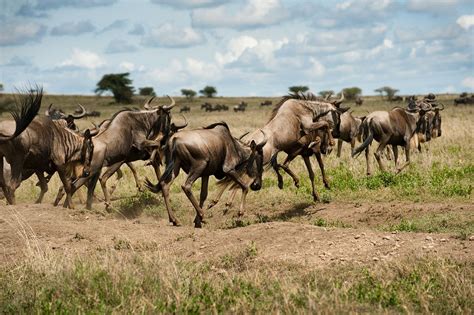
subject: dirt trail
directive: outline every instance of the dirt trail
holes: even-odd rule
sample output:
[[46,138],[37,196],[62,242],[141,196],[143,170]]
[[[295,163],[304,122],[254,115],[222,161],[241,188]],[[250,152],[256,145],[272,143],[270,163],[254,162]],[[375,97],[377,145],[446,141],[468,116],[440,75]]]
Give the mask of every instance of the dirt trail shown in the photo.
[[[331,228],[319,227],[303,223],[285,222],[271,222],[251,225],[246,227],[230,229],[195,229],[190,226],[176,227],[169,226],[166,221],[144,216],[131,220],[82,211],[57,208],[47,205],[21,205],[2,207],[0,215],[0,262],[4,263],[24,257],[26,252],[38,248],[62,255],[79,255],[107,250],[120,250],[133,252],[164,251],[178,258],[201,261],[239,253],[251,247],[257,249],[258,253],[257,259],[266,262],[287,262],[322,267],[333,263],[343,264],[347,263],[366,264],[395,260],[413,255],[420,256],[426,255],[472,261],[474,253],[474,241],[456,239],[453,235],[429,233],[394,233],[371,230],[365,225],[358,229],[348,228]],[[341,219],[348,218],[358,223],[369,208],[358,212],[341,204],[332,204],[319,212],[338,207],[338,211],[329,212]],[[312,206],[304,210],[310,212],[320,208]],[[417,204],[421,211],[425,211],[423,204]]]

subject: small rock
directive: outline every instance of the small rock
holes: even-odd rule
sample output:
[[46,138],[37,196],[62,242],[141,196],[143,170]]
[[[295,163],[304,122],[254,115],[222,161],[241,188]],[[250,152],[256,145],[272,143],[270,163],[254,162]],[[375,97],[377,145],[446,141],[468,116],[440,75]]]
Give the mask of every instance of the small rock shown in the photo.
[[380,258],[376,257],[371,258],[374,260],[372,261],[379,261],[379,259]]
[[355,235],[354,238],[356,239],[358,239],[362,236],[358,235]]
[[334,242],[331,241],[327,244],[330,246],[334,245]]
[[363,232],[362,231],[361,236],[366,236],[366,234],[367,233]]
[[391,237],[389,236],[383,236],[383,239],[386,240],[391,240]]
[[469,241],[474,241],[474,235],[473,235],[469,237]]
[[443,238],[439,240],[441,241],[439,242],[446,242],[449,240],[445,238]]
[[342,257],[340,257],[340,261],[346,261],[346,258]]
[[433,242],[433,238],[430,236],[428,236],[424,239],[427,241]]
[[86,215],[85,220],[89,220],[89,216],[87,216]]

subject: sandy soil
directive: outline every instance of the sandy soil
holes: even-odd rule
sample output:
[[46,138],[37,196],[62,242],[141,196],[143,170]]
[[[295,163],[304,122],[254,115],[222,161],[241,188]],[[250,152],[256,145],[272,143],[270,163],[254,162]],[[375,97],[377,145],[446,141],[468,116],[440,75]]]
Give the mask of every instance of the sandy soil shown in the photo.
[[[323,267],[333,264],[372,264],[414,256],[435,256],[463,261],[474,261],[474,240],[461,240],[453,234],[431,233],[405,233],[384,232],[372,228],[401,217],[415,217],[423,213],[453,213],[463,215],[473,215],[474,207],[470,204],[450,203],[422,204],[376,203],[372,204],[333,203],[329,204],[306,205],[302,204],[269,217],[271,222],[255,224],[244,227],[228,229],[211,228],[195,229],[191,226],[172,227],[164,220],[142,215],[134,219],[126,219],[117,215],[108,215],[80,210],[69,210],[48,205],[34,205],[0,206],[0,263],[4,264],[24,257],[32,252],[47,252],[62,255],[80,255],[109,250],[116,250],[136,252],[164,251],[179,259],[203,261],[246,250],[250,246],[258,249],[258,260],[269,262],[284,262]],[[341,221],[359,228],[320,227],[309,224],[316,217]]]

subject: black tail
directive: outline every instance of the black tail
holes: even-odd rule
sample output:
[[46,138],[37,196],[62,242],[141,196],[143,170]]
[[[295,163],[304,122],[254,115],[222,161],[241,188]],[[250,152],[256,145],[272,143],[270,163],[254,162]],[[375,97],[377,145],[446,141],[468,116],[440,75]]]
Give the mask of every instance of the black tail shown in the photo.
[[10,112],[12,116],[16,123],[15,132],[11,135],[5,135],[0,133],[0,143],[8,141],[15,138],[23,132],[28,126],[35,117],[40,109],[43,93],[43,88],[37,86],[33,89],[31,89],[26,93],[22,94],[16,101],[16,110]]
[[356,157],[371,144],[374,138],[372,130],[371,131],[370,121],[364,121],[363,124],[364,131],[364,135],[365,139],[363,143],[352,152],[352,158]]

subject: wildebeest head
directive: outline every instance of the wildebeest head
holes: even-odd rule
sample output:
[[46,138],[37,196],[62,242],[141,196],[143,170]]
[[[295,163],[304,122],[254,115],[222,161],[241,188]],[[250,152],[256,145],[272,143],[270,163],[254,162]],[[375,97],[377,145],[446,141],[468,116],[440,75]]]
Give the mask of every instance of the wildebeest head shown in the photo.
[[341,98],[331,101],[327,97],[325,101],[331,104],[331,108],[327,110],[316,116],[313,120],[314,121],[320,120],[329,122],[329,127],[334,138],[340,138],[340,130],[341,120],[340,116],[345,112],[350,109],[350,107],[342,108],[341,105],[344,99],[344,95],[345,94],[341,93]]
[[444,110],[444,106],[443,104],[439,104],[443,107],[441,108],[438,107],[434,108],[434,115],[432,121],[432,130],[431,128],[432,137],[439,137],[442,135],[441,126],[441,116],[440,111]]
[[176,104],[172,97],[168,96],[171,102],[169,105],[165,105],[151,106],[151,102],[155,97],[150,98],[144,105],[144,110],[156,111],[160,118],[156,120],[149,133],[146,139],[164,139],[161,141],[166,141],[169,136],[171,128],[171,116],[170,111]]
[[78,104],[79,110],[77,110],[78,114],[65,114],[62,110],[54,108],[52,108],[53,104],[50,104],[48,108],[45,112],[45,115],[49,117],[53,120],[58,120],[62,119],[66,121],[67,127],[72,130],[76,130],[77,131],[78,129],[75,123],[75,119],[79,119],[85,117],[85,116],[87,112],[85,108],[80,104]]
[[[261,189],[262,185],[263,163],[263,148],[267,142],[268,138],[262,129],[261,131],[264,136],[264,138],[258,145],[254,139],[247,145],[250,149],[250,154],[248,158],[245,163],[247,174],[254,179],[250,186],[251,189],[255,191]],[[241,138],[246,135],[243,135]]]
[[83,140],[83,144],[81,152],[81,159],[83,163],[83,172],[82,177],[87,177],[91,174],[90,173],[91,164],[93,156],[94,146],[92,139],[92,137],[97,133],[92,133],[88,128],[84,133],[83,135],[84,139]]

